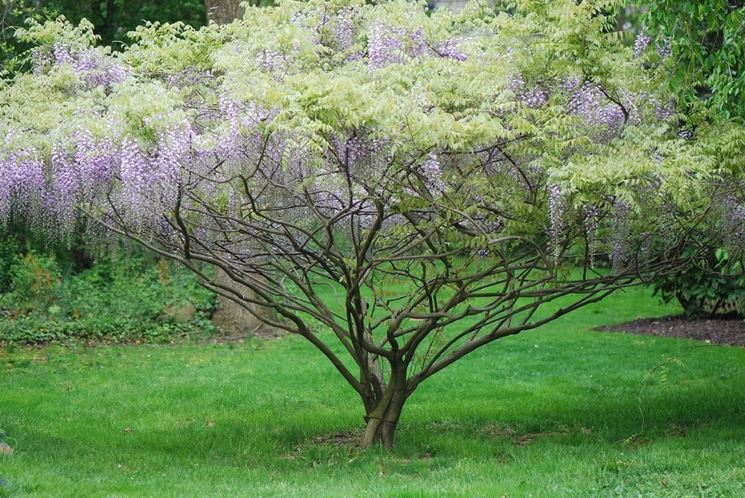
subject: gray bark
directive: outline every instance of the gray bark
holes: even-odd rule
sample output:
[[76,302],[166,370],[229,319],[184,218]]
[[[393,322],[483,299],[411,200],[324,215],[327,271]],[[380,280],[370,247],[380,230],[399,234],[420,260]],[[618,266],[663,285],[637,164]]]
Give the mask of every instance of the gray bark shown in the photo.
[[207,11],[208,19],[218,24],[226,24],[231,22],[234,20],[242,17],[244,13],[244,9],[240,7],[241,0],[205,0],[205,6]]
[[[213,317],[213,323],[220,329],[228,333],[243,335],[247,334],[258,335],[276,335],[276,331],[269,331],[270,327],[267,326],[256,317],[257,314],[266,313],[266,310],[259,309],[259,307],[254,305],[249,305],[250,311],[233,301],[223,296],[218,295],[217,311]],[[244,286],[231,280],[223,270],[215,268],[215,280],[218,285],[224,285],[240,291],[245,295],[252,295],[252,291]]]

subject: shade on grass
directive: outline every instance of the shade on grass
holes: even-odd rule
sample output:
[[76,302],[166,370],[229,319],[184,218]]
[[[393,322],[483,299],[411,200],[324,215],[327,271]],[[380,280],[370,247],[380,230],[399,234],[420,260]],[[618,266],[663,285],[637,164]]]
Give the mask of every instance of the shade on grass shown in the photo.
[[0,474],[12,487],[0,492],[14,496],[632,496],[744,496],[745,485],[745,349],[708,345],[696,341],[589,332],[595,325],[674,312],[673,308],[658,305],[645,291],[635,289],[573,314],[537,331],[502,340],[471,355],[422,386],[405,409],[396,453],[363,452],[345,441],[362,427],[358,400],[326,361],[302,340],[294,337],[232,345],[203,345],[22,349],[0,352],[0,426],[7,431],[16,454],[0,458]]

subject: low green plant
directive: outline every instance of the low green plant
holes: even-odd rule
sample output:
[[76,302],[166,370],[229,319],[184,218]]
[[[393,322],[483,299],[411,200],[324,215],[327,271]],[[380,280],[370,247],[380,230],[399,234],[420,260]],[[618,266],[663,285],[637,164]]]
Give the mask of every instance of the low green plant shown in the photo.
[[180,336],[214,332],[209,318],[215,307],[214,295],[200,286],[194,276],[186,271],[171,267],[170,263],[138,254],[112,255],[98,258],[92,268],[76,273],[62,273],[54,256],[30,252],[22,256],[16,256],[10,270],[9,290],[0,296],[0,308],[4,312],[0,323],[0,342],[8,344],[30,344],[69,340],[128,342],[134,341],[168,342]]
[[29,251],[26,255],[15,255],[9,270],[10,280],[10,292],[4,294],[0,301],[3,307],[15,308],[18,313],[22,314],[50,308],[56,300],[61,281],[61,272],[56,260],[50,256]]
[[10,290],[12,281],[11,270],[15,256],[20,252],[17,241],[12,237],[4,237],[0,242],[0,293],[5,293]]

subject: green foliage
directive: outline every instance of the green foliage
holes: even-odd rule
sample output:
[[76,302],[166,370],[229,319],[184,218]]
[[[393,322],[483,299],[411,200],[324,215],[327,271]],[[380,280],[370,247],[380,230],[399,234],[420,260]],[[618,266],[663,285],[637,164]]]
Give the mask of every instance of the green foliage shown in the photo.
[[52,5],[41,7],[29,0],[3,0],[0,4],[0,73],[11,73],[17,70],[22,64],[18,57],[32,46],[13,37],[16,26],[22,26],[27,19],[41,21],[55,17],[57,13]]
[[648,3],[648,12],[644,20],[650,29],[664,41],[670,41],[674,57],[672,86],[676,93],[682,97],[683,102],[690,105],[701,97],[713,108],[727,117],[745,117],[745,3],[741,0],[655,0]]
[[54,0],[48,3],[57,11],[76,24],[85,18],[94,25],[96,34],[100,37],[103,44],[108,45],[125,41],[127,32],[133,29],[144,21],[173,22],[180,21],[195,27],[203,26],[206,22],[206,14],[203,0],[112,0],[105,2],[94,0]]
[[653,282],[655,294],[659,293],[667,303],[676,298],[690,318],[708,315],[742,313],[742,304],[745,299],[745,275],[742,259],[734,258],[727,249],[720,248],[704,257],[691,247],[688,251],[692,258],[682,271],[656,277]]
[[215,330],[209,319],[215,304],[214,295],[200,286],[193,275],[164,261],[158,262],[142,256],[112,256],[99,259],[93,267],[76,274],[63,275],[55,258],[49,255],[30,252],[23,256],[15,256],[8,270],[9,290],[0,296],[0,309],[4,317],[0,322],[0,343],[42,343],[65,340],[140,341],[169,341],[183,334],[210,333]]
[[0,293],[4,293],[10,291],[12,279],[11,274],[11,268],[13,264],[15,256],[21,252],[19,245],[15,237],[7,236],[0,239]]
[[27,69],[28,50],[34,45],[15,37],[15,30],[27,24],[27,21],[43,22],[61,15],[76,25],[82,22],[90,26],[91,31],[103,45],[111,45],[116,49],[127,40],[127,34],[145,21],[164,23],[180,22],[197,28],[206,24],[206,13],[203,0],[114,0],[106,2],[95,0],[49,0],[42,3],[37,0],[3,0],[0,4],[0,66],[5,74]]
[[44,311],[53,304],[61,283],[61,273],[55,258],[30,252],[23,256],[15,256],[9,270],[10,280],[10,291],[0,298],[0,304],[4,307],[13,307],[17,313],[22,314]]

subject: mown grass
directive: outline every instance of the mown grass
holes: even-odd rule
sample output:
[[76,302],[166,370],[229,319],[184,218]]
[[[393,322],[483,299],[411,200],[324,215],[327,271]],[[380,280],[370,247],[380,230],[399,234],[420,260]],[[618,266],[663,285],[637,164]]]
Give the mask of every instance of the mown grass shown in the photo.
[[673,308],[660,305],[644,290],[633,290],[563,318],[539,330],[503,340],[481,350],[428,381],[412,396],[404,412],[395,453],[363,452],[347,441],[362,425],[360,402],[328,363],[306,343],[295,337],[223,345],[121,346],[0,350],[0,427],[7,431],[16,454],[0,457],[0,476],[11,484],[0,488],[0,496],[409,496],[745,496],[745,350],[685,340],[590,332],[596,325],[673,312]]

